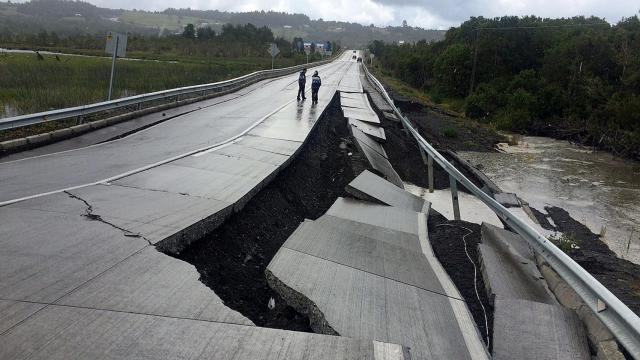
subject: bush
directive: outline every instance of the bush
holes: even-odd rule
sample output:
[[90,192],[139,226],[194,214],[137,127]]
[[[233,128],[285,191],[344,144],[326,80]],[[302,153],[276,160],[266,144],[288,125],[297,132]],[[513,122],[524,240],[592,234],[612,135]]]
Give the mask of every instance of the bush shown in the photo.
[[445,96],[437,89],[433,89],[429,94],[430,99],[436,104],[442,104],[443,100],[444,102]]
[[457,130],[453,128],[446,128],[443,130],[443,134],[445,137],[452,138],[457,138],[458,134],[457,135]]

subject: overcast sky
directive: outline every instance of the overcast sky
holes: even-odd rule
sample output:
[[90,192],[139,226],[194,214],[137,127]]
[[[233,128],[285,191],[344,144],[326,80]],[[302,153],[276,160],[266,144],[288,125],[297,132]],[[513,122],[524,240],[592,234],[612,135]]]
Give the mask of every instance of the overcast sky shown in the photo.
[[373,23],[377,25],[400,25],[405,18],[410,25],[428,28],[445,29],[459,24],[471,16],[480,16],[491,17],[505,15],[535,15],[543,17],[568,17],[576,15],[594,15],[605,18],[610,22],[615,23],[623,17],[634,16],[640,9],[640,0],[458,0],[87,0],[102,7],[133,9],[162,10],[168,7],[203,9],[213,9],[233,11],[262,10],[270,10],[303,13],[314,19],[321,18],[328,20],[341,20],[368,24]]

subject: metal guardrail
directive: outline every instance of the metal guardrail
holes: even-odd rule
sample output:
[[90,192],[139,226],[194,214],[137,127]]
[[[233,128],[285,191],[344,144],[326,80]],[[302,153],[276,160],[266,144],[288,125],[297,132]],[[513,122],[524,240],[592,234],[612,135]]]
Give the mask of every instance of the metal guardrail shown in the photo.
[[0,119],[0,131],[17,128],[47,122],[85,116],[109,110],[114,110],[135,105],[139,107],[146,102],[174,98],[178,100],[180,96],[199,95],[204,96],[208,93],[215,93],[224,92],[240,88],[262,80],[289,74],[300,70],[305,67],[327,64],[342,55],[338,55],[332,59],[284,68],[272,70],[260,70],[234,79],[213,83],[184,87],[144,94],[108,101],[81,106],[23,115]]
[[449,174],[452,184],[460,183],[489,207],[502,220],[526,240],[534,249],[569,285],[582,299],[588,307],[635,359],[640,359],[640,318],[596,279],[550,241],[526,223],[514,215],[489,195],[476,186],[450,163],[422,137],[405,116],[398,109],[382,85],[369,71],[363,64],[366,76],[382,95],[392,108],[395,114],[401,121],[406,130],[410,133],[417,142],[421,150],[427,153],[430,159],[434,160]]

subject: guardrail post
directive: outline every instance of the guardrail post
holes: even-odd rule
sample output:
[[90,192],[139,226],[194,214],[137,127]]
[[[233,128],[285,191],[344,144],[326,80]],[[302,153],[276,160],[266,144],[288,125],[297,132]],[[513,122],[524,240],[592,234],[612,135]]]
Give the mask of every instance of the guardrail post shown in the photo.
[[429,187],[429,192],[432,193],[434,192],[434,178],[433,163],[433,159],[429,154],[427,157],[428,181]]
[[418,146],[419,147],[421,156],[424,164],[427,165],[428,180],[429,188],[429,192],[432,193],[434,192],[434,184],[433,163],[433,159],[430,155],[426,154],[426,153],[422,147]]
[[457,183],[456,179],[452,176],[451,175],[449,176],[450,182],[450,187],[452,198],[454,216],[454,220],[461,220],[460,213],[458,195],[457,187]]

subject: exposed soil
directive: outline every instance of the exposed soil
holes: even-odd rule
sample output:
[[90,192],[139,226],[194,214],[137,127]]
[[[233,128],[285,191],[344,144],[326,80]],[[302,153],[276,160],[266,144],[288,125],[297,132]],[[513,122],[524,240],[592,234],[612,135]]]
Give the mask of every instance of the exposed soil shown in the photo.
[[640,316],[640,265],[618,258],[598,236],[590,231],[589,228],[572,218],[566,210],[556,207],[544,207],[554,222],[558,230],[575,241],[579,248],[568,250],[568,255],[591,274],[634,312]]
[[[483,339],[491,352],[491,343],[487,343],[487,328],[485,320],[485,311],[487,316],[489,339],[493,336],[493,308],[488,299],[479,264],[478,245],[481,241],[480,225],[463,221],[450,221],[436,211],[431,210],[428,219],[429,240],[436,256],[447,272],[465,300]],[[465,251],[465,241],[466,243],[466,250],[476,266],[476,275],[474,283],[474,268]],[[466,229],[472,230],[470,234]],[[476,295],[476,287],[478,291]]]
[[398,108],[414,123],[421,134],[427,140],[436,148],[445,150],[462,151],[490,152],[495,151],[495,144],[506,141],[506,138],[498,133],[492,128],[473,120],[465,118],[460,114],[435,105],[423,104],[401,95],[394,91],[388,86],[384,86]]
[[529,208],[536,219],[537,221],[543,229],[551,231],[558,231],[556,227],[549,222],[549,217],[540,211],[532,207],[529,207]]
[[[265,269],[280,247],[305,218],[315,219],[324,214],[339,196],[346,196],[345,187],[365,166],[363,160],[351,142],[345,120],[342,115],[338,95],[328,108],[301,151],[288,167],[281,171],[273,181],[263,189],[239,212],[233,215],[214,231],[191,245],[179,255],[169,254],[194,265],[200,273],[200,280],[209,287],[231,308],[238,311],[259,326],[299,331],[312,332],[308,318],[298,313],[284,302],[268,285],[265,276]],[[275,308],[269,311],[268,306],[269,298],[275,298]]]
[[[396,171],[403,180],[414,184],[424,188],[428,188],[428,180],[427,167],[424,163],[417,144],[413,139],[408,136],[399,122],[387,120],[376,108],[381,124],[385,131],[387,140],[383,145],[391,163]],[[438,164],[434,162],[434,188],[440,190],[449,188],[449,176]],[[449,156],[445,154],[445,158],[453,164],[479,187],[482,187],[482,183],[463,167],[457,165],[455,161]],[[429,139],[429,134],[421,130],[421,134],[427,139]],[[468,190],[459,184],[458,190],[469,192]]]

